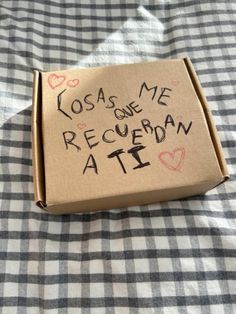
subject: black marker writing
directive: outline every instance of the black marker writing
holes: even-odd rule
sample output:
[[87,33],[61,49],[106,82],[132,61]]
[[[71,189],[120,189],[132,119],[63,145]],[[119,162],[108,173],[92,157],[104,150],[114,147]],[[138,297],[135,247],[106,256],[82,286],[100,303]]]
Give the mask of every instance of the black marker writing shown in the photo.
[[83,107],[81,101],[78,99],[76,99],[72,102],[71,107],[71,111],[76,114],[78,114],[82,112],[83,111]]
[[181,129],[184,131],[185,135],[187,135],[190,130],[192,125],[192,121],[191,121],[186,129],[186,126],[181,122],[180,121],[178,125],[177,134],[178,134]]
[[128,153],[132,154],[133,158],[138,162],[138,165],[133,168],[134,170],[137,169],[145,167],[151,164],[149,163],[151,162],[144,162],[144,163],[142,162],[138,152],[146,148],[144,147],[146,146],[140,145],[138,146],[136,146],[128,150]]
[[166,132],[164,128],[163,127],[158,125],[159,126],[157,126],[154,128],[156,140],[157,143],[160,143],[164,141],[165,139]]
[[115,99],[119,98],[116,96],[111,96],[108,98],[111,105],[106,105],[106,108],[114,108],[115,106],[114,98]]
[[120,153],[121,154],[125,153],[123,149],[119,149],[113,152],[106,157],[111,158],[117,157],[117,159],[122,169],[125,174],[127,173],[123,163],[122,162],[122,161],[120,157]]
[[[84,168],[83,173],[84,174],[88,168],[94,169],[94,171],[97,175],[98,173],[97,166],[94,156],[91,154],[90,154],[86,164]],[[91,160],[91,164],[89,164],[90,162]]]
[[98,93],[97,104],[101,99],[105,104],[105,96],[103,90],[103,88],[100,88]]
[[72,131],[66,131],[62,133],[64,134],[63,135],[65,146],[66,144],[66,148],[68,151],[68,145],[74,145],[72,146],[76,147],[77,151],[79,151],[82,149],[79,146],[74,143],[73,142],[74,138],[75,140],[76,134],[76,133]]
[[96,137],[95,136],[95,135],[88,136],[87,133],[90,133],[96,131],[93,129],[88,129],[90,130],[86,130],[84,133],[84,136],[88,145],[91,150],[93,148],[91,147],[97,146],[99,142],[99,141],[94,143],[90,143],[90,140]]
[[148,88],[148,87],[146,83],[147,82],[143,82],[141,86],[139,94],[139,98],[141,98],[143,90],[144,87],[148,92],[153,91],[152,97],[152,101],[153,100],[156,94],[157,90],[157,86],[152,86],[154,87]]
[[84,102],[88,105],[90,105],[90,107],[86,108],[86,111],[90,111],[94,109],[94,104],[90,101],[92,100],[87,99],[93,95],[91,94],[87,94],[84,98]]
[[142,144],[139,142],[135,142],[137,138],[141,138],[143,137],[142,134],[139,134],[138,136],[137,132],[142,132],[142,130],[140,129],[134,129],[131,131],[132,137],[132,144],[134,145],[138,145]]
[[60,93],[58,94],[57,99],[57,109],[67,117],[72,120],[72,117],[69,115],[63,110],[62,110],[61,106],[62,100],[62,94],[67,90],[65,89]]
[[153,126],[152,128],[150,120],[146,119],[142,119],[141,122],[142,126],[147,134],[149,133],[149,129],[150,130],[150,134],[154,133],[153,132]]
[[175,124],[173,117],[169,114],[168,114],[165,120],[164,126],[166,130],[168,124],[171,124],[174,128]]
[[103,133],[102,138],[102,140],[107,143],[112,143],[116,141],[114,140],[108,139],[107,136],[108,131],[109,132],[113,132],[114,134],[114,130],[112,129],[108,129]]
[[141,108],[137,109],[139,106],[137,103],[136,105],[134,101],[133,101],[127,105],[126,106],[125,108],[118,108],[114,110],[114,114],[117,119],[119,120],[123,120],[124,118],[128,118],[134,115],[134,113],[138,113],[142,112],[142,110]]
[[166,87],[162,88],[161,89],[161,93],[159,97],[157,103],[158,101],[158,104],[162,105],[167,106],[166,102],[162,101],[164,100],[161,99],[165,97],[170,98],[170,95],[166,94],[165,95],[165,91],[172,91],[172,90]]
[[[147,82],[143,82],[140,89],[139,93],[139,97],[140,99],[144,92],[145,91],[149,93],[151,92],[151,98],[153,101],[157,93],[158,87],[157,85],[149,88],[146,83]],[[170,98],[170,96],[171,95],[167,94],[167,91],[171,92],[172,90],[170,88],[166,87],[161,87],[160,90],[160,94],[157,100],[157,102],[160,106],[161,105],[167,106],[167,104],[164,100],[163,98]]]
[[124,124],[124,128],[123,133],[120,129],[120,125],[118,124],[115,125],[115,130],[118,135],[122,137],[126,137],[128,134],[128,125],[126,124]]

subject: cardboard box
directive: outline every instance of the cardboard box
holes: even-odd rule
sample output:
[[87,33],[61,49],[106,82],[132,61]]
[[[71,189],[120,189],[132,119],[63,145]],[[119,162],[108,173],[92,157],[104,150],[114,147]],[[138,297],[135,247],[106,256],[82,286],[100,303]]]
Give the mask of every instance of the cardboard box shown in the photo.
[[189,58],[187,58],[178,60],[166,60],[144,63],[50,72],[35,72],[34,79],[32,137],[35,197],[36,204],[52,213],[67,213],[100,210],[154,203],[159,201],[176,199],[204,193],[228,179],[227,169],[220,142],[201,87]]

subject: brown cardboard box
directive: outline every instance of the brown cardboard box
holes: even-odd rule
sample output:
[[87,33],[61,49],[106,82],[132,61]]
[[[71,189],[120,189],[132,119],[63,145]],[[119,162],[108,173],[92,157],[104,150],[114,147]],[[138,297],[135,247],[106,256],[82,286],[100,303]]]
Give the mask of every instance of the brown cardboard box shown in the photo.
[[54,213],[66,213],[98,210],[144,204],[190,196],[203,193],[229,178],[219,139],[215,127],[199,82],[189,59],[180,59],[134,64],[51,72],[35,72],[34,81],[33,110],[33,155],[35,198],[36,204]]

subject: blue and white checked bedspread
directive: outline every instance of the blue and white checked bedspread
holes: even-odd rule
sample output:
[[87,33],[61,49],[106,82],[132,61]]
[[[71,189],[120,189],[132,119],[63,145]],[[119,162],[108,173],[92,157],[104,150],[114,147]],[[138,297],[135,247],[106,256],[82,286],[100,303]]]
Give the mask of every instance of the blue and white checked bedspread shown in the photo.
[[[1,0],[0,5],[0,230],[0,313],[165,313],[236,313],[236,96],[236,2],[232,0],[219,1],[213,0],[197,1],[191,0],[129,1],[115,0],[83,1],[69,0],[20,0]],[[218,129],[230,173],[231,179],[203,196],[153,205],[93,213],[61,216],[53,216],[36,207],[33,201],[31,146],[31,113],[32,69],[51,71],[63,69],[145,61],[186,56],[191,58],[204,89]]]

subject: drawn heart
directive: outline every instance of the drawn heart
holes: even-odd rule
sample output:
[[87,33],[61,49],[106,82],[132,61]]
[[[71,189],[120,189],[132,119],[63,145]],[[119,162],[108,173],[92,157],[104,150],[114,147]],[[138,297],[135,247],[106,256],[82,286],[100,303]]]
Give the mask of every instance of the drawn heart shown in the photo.
[[182,147],[174,149],[172,152],[170,152],[166,151],[162,152],[158,155],[158,157],[161,163],[167,168],[174,171],[180,171],[183,165],[184,160],[185,156],[185,149]]
[[59,86],[62,85],[66,78],[64,75],[58,75],[54,73],[48,76],[48,83],[51,88],[54,89]]
[[77,125],[78,129],[82,130],[83,129],[87,126],[85,123],[78,123]]
[[69,80],[67,81],[67,85],[70,87],[76,87],[79,83],[79,79],[72,79],[74,80]]
[[177,86],[180,84],[180,81],[175,79],[172,79],[171,82],[172,85]]

